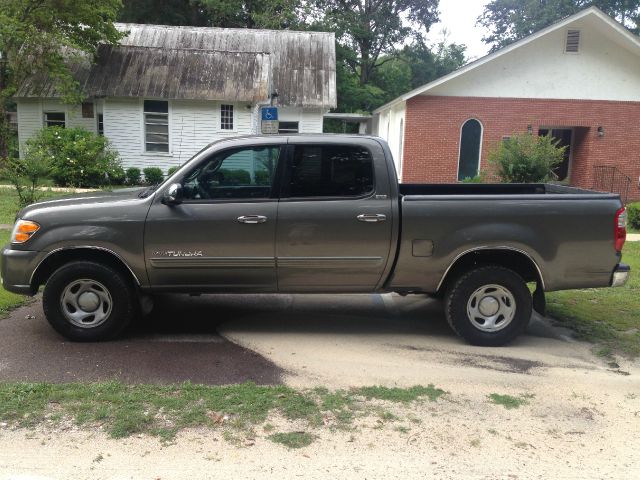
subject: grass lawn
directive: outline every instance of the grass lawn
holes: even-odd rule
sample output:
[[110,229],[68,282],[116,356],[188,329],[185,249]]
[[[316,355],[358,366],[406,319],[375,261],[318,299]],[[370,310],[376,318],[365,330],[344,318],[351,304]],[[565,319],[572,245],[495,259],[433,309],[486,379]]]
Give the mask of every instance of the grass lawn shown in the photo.
[[[18,204],[18,197],[13,188],[0,188],[0,224],[14,224],[15,215],[19,209]],[[54,192],[47,190],[42,192],[42,200],[57,197],[70,195],[70,193]]]
[[627,242],[624,247],[622,261],[630,265],[632,272],[629,282],[624,287],[614,288],[574,290],[549,293],[547,297],[548,313],[562,324],[575,330],[580,338],[597,343],[601,346],[599,353],[605,355],[611,352],[619,352],[634,356],[640,355],[640,242]]
[[[367,387],[331,391],[325,388],[309,390],[296,390],[286,386],[260,386],[252,383],[224,386],[208,386],[186,383],[179,385],[126,385],[116,382],[82,384],[0,383],[0,421],[23,427],[32,427],[44,423],[55,425],[71,422],[78,425],[102,426],[114,439],[144,432],[170,441],[179,430],[188,427],[205,426],[224,429],[224,438],[231,442],[242,441],[243,435],[253,436],[254,429],[263,424],[263,431],[273,433],[267,438],[292,448],[301,448],[314,441],[315,436],[307,431],[322,428],[352,429],[355,417],[377,416],[386,423],[405,422],[412,406],[423,408],[426,403],[435,402],[446,392],[431,385],[406,388]],[[299,422],[295,432],[275,431],[275,427],[265,423],[273,412],[288,420]],[[303,424],[304,431],[298,431]]]

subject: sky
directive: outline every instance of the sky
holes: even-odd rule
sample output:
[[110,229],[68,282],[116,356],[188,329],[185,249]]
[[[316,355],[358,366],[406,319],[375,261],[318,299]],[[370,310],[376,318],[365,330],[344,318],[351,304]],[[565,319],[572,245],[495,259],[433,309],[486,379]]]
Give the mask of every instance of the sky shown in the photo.
[[436,24],[431,28],[428,36],[429,40],[433,43],[439,42],[442,38],[442,30],[446,27],[448,34],[447,43],[467,44],[467,57],[471,60],[484,56],[488,53],[489,47],[481,41],[486,31],[481,27],[475,25],[477,19],[482,12],[484,6],[489,0],[440,0],[439,4],[440,16],[440,23]]

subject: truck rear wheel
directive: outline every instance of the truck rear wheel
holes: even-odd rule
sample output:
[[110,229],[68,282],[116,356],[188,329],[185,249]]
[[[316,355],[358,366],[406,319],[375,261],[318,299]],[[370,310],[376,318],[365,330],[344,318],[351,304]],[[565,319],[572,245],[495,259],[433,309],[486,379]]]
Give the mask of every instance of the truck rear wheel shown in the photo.
[[448,290],[445,297],[445,314],[450,325],[455,332],[473,345],[486,346],[501,346],[512,341],[526,329],[532,314],[532,301],[531,294],[524,280],[512,270],[496,265],[476,268],[459,277]]
[[108,340],[116,337],[129,325],[134,315],[136,295],[128,279],[118,271],[108,266],[93,262],[79,261],[66,264],[55,271],[46,283],[43,294],[43,305],[45,316],[53,328],[67,339],[74,341],[87,342]]

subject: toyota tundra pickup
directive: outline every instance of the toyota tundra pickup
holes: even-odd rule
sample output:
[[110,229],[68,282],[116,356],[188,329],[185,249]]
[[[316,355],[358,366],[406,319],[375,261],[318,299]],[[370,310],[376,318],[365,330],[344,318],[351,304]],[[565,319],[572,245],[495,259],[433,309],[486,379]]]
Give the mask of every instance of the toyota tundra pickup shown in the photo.
[[73,341],[99,341],[116,337],[137,317],[149,309],[154,294],[165,292],[203,293],[214,292],[312,292],[323,293],[396,292],[400,294],[428,294],[442,298],[446,317],[455,332],[474,345],[498,346],[511,341],[526,328],[534,309],[544,313],[544,292],[567,289],[620,286],[626,282],[630,268],[620,261],[626,234],[626,214],[618,195],[547,184],[398,184],[394,163],[388,145],[380,138],[364,136],[294,135],[240,137],[211,143],[157,187],[99,192],[33,204],[18,212],[10,243],[2,252],[2,282],[5,290],[34,296],[44,284],[42,300],[46,317],[55,330]]

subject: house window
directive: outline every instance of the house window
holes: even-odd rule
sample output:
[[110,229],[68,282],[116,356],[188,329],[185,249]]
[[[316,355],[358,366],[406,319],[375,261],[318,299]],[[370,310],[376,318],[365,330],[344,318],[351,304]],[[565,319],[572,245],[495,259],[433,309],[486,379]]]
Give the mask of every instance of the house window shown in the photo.
[[465,122],[461,130],[459,157],[458,174],[458,181],[462,181],[467,178],[472,178],[478,175],[479,169],[483,127],[479,121],[475,119],[470,119]]
[[97,134],[103,136],[104,134],[104,126],[103,113],[98,113],[97,118]]
[[280,121],[279,124],[278,129],[278,133],[284,134],[297,133],[299,132],[299,122],[285,121]]
[[48,127],[58,126],[64,128],[66,123],[65,120],[65,112],[44,112],[44,118],[45,126]]
[[234,106],[232,105],[222,104],[220,108],[220,120],[221,118],[220,128],[223,130],[234,130]]
[[144,100],[145,145],[146,152],[169,152],[169,147],[168,102],[157,100]]
[[82,118],[93,118],[94,116],[94,104],[91,102],[83,102],[81,106],[82,116]]

